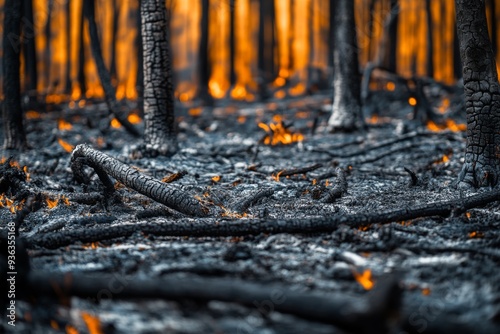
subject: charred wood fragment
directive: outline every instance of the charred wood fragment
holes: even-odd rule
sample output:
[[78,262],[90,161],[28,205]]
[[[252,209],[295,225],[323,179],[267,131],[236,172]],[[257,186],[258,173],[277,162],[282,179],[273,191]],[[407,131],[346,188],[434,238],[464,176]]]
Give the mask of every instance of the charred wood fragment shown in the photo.
[[92,54],[94,58],[101,83],[105,93],[106,102],[109,110],[119,122],[128,132],[137,137],[140,135],[137,129],[130,123],[125,115],[121,112],[116,96],[116,91],[112,84],[111,76],[104,62],[97,27],[95,20],[95,0],[85,0],[84,5],[84,14],[88,22]]
[[97,224],[107,224],[111,223],[116,220],[116,217],[105,215],[99,214],[101,215],[83,216],[74,217],[66,218],[62,218],[56,219],[40,226],[35,227],[34,229],[24,235],[28,237],[41,233],[45,233],[57,230],[66,227],[77,225],[81,226]]
[[[375,289],[362,298],[339,293],[328,295],[316,293],[294,291],[285,286],[275,285],[266,285],[231,279],[189,276],[181,278],[171,277],[159,279],[139,279],[123,277],[123,289],[112,297],[123,299],[152,299],[208,301],[214,300],[237,303],[251,307],[258,305],[267,305],[270,299],[280,298],[272,304],[275,311],[291,314],[301,318],[330,324],[353,333],[367,333],[372,332],[381,333],[389,331],[393,315],[399,306],[401,298],[401,290],[398,285],[398,280],[391,276],[379,279]],[[109,282],[116,278],[109,276],[93,276],[78,274],[60,274],[32,272],[27,279],[30,294],[37,297],[51,297],[59,300],[62,294],[66,297],[76,297],[93,299],[109,287]]]
[[248,208],[255,204],[256,203],[260,200],[271,196],[274,194],[274,190],[270,188],[265,188],[267,189],[260,189],[256,191],[250,195],[234,205],[233,204],[232,210],[238,213],[243,213],[248,210]]
[[305,174],[309,172],[313,171],[322,167],[323,165],[319,163],[313,165],[305,167],[300,168],[296,168],[285,170],[278,171],[280,177],[284,177],[289,176],[300,174]]
[[404,167],[404,169],[409,175],[411,179],[410,184],[410,186],[414,187],[415,186],[418,184],[419,180],[415,173],[406,167]]
[[88,165],[94,169],[105,186],[106,190],[112,193],[114,191],[114,187],[108,176],[109,175],[128,187],[156,201],[182,213],[193,216],[204,216],[208,213],[208,209],[201,204],[194,196],[154,178],[143,174],[138,171],[107,155],[93,149],[86,145],[78,145],[72,153],[71,162],[71,167],[76,178],[81,182],[88,183],[88,178],[83,171],[83,165]]
[[334,187],[331,189],[327,189],[327,193],[320,199],[324,203],[332,203],[343,195],[347,193],[347,187],[348,189],[346,174],[345,170],[341,168],[337,168],[336,171],[337,177],[335,180]]
[[100,228],[75,230],[53,233],[27,238],[27,245],[34,247],[56,248],[72,244],[78,241],[85,242],[93,242],[131,236],[138,231],[148,234],[168,236],[191,236],[195,237],[206,236],[236,236],[257,235],[263,233],[273,234],[282,233],[330,233],[336,230],[342,225],[357,228],[377,224],[388,224],[392,222],[406,221],[424,217],[440,216],[446,217],[453,213],[466,211],[472,208],[479,207],[500,200],[500,188],[492,191],[474,195],[464,199],[436,202],[418,206],[393,210],[385,212],[361,213],[350,215],[341,215],[297,220],[293,219],[259,220],[250,220],[246,219],[242,221],[222,220],[213,225],[213,219],[208,222],[199,220],[195,223],[189,220],[172,222],[158,218],[155,223],[120,225]]

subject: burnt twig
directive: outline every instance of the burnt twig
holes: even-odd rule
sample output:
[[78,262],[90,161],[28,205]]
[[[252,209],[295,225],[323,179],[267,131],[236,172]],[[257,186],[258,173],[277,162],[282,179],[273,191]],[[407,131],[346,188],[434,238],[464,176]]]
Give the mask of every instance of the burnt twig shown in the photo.
[[347,188],[348,188],[346,176],[346,172],[341,168],[337,168],[336,171],[337,177],[335,181],[334,187],[332,189],[328,189],[328,192],[322,197],[321,201],[324,203],[332,203],[346,193],[347,193]]
[[296,168],[275,172],[279,173],[280,177],[293,176],[291,175],[304,174],[310,172],[322,167],[323,165],[319,163],[309,166],[301,168]]
[[267,189],[262,189],[258,190],[234,205],[232,209],[235,212],[239,213],[243,213],[248,210],[248,208],[254,204],[258,201],[263,198],[272,196],[274,194],[274,190],[270,188],[265,188]]
[[107,191],[113,192],[114,188],[107,175],[108,174],[126,186],[156,201],[182,213],[193,216],[204,216],[208,213],[208,209],[201,204],[194,196],[188,194],[184,191],[162,182],[152,177],[145,175],[121,162],[86,145],[78,145],[72,153],[71,162],[71,167],[76,178],[82,182],[89,182],[88,177],[84,174],[82,168],[85,163],[95,169],[99,177],[106,187]]

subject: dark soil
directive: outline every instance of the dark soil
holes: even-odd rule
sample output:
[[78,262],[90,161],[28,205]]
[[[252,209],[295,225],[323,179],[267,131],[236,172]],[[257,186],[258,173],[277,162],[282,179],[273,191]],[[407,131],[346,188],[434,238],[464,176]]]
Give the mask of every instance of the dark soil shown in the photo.
[[[105,104],[96,103],[77,110],[63,106],[36,119],[27,120],[28,139],[33,149],[23,153],[2,152],[1,156],[13,155],[20,165],[28,167],[31,185],[58,194],[102,193],[102,185],[95,174],[90,185],[81,185],[74,180],[69,164],[70,155],[59,145],[58,138],[74,145],[86,143],[158,179],[183,171],[188,173],[174,182],[199,196],[212,210],[207,218],[186,218],[123,186],[116,185],[120,200],[102,200],[90,204],[62,203],[51,209],[44,203],[40,209],[27,215],[20,229],[20,238],[55,230],[90,229],[98,227],[96,223],[82,224],[81,217],[112,217],[98,222],[99,227],[129,224],[187,222],[210,224],[231,220],[242,223],[286,218],[298,221],[314,217],[382,212],[471,196],[475,191],[456,189],[457,176],[463,162],[465,132],[430,132],[418,120],[411,120],[412,110],[405,102],[391,102],[380,92],[378,121],[357,133],[325,133],[330,103],[328,94],[264,103],[222,105],[192,117],[186,107],[178,113],[180,152],[174,156],[131,160],[130,153],[138,141],[121,129],[107,128],[108,119]],[[300,234],[262,234],[239,237],[170,237],[136,233],[129,237],[84,244],[79,242],[55,249],[28,247],[32,272],[86,274],[97,277],[110,274],[125,286],[134,280],[203,277],[249,281],[268,286],[329,296],[344,295],[354,302],[364,299],[369,293],[354,278],[369,269],[376,286],[391,273],[397,273],[403,293],[397,321],[390,327],[392,332],[463,332],[500,333],[500,203],[493,203],[446,217],[430,217],[355,228],[340,226],[332,233]],[[104,333],[343,333],[335,325],[320,323],[262,307],[257,300],[253,307],[214,300],[203,302],[185,299],[174,301],[156,299],[122,300],[119,289],[109,295],[55,301],[39,297],[34,304],[18,301],[16,332],[64,333],[74,327],[81,333],[92,333],[81,314],[88,313],[98,318]],[[280,115],[290,130],[304,134],[304,142],[287,145],[268,146],[261,142],[266,133],[257,124],[271,122],[274,115]],[[347,172],[348,193],[330,203],[322,203],[321,198],[336,183],[338,166]],[[230,210],[254,191],[270,187],[274,193],[253,203],[243,214]],[[319,163],[321,167],[307,173],[276,178],[279,171],[312,166]],[[457,123],[464,123],[459,105],[442,118],[452,117]],[[6,208],[0,208],[0,220],[5,224],[16,217]],[[72,130],[58,131],[57,121],[62,118],[71,123]],[[417,176],[413,181],[405,167]],[[41,228],[59,221],[58,226]]]

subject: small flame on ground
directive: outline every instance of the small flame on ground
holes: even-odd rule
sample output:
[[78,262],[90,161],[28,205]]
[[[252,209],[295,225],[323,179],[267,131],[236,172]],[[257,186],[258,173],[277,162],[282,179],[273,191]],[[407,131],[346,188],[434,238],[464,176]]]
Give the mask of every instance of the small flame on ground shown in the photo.
[[466,218],[470,219],[471,217],[471,213],[470,212],[466,212],[465,214]]
[[444,164],[449,162],[450,161],[451,153],[449,154],[445,154],[439,159],[435,161],[434,160],[434,164]]
[[466,124],[460,124],[451,119],[447,119],[444,125],[437,124],[431,120],[427,122],[427,129],[433,132],[440,132],[445,130],[449,130],[453,132],[462,132],[466,130],[467,128]]
[[414,106],[418,105],[417,104],[417,99],[413,97],[410,97],[408,100],[409,105]]
[[370,290],[373,288],[374,284],[371,271],[370,269],[366,269],[361,274],[355,271],[353,271],[353,273],[354,277],[359,284],[366,290]]
[[55,198],[57,199],[52,199],[48,197],[46,199],[46,203],[49,209],[53,209],[54,208],[58,205],[59,201],[59,199]]
[[101,245],[100,246],[99,242],[91,242],[91,243],[83,245],[82,247],[86,249],[98,249]]
[[12,214],[14,214],[20,210],[21,210],[25,202],[25,200],[23,200],[17,204],[15,204],[14,200],[10,199],[3,194],[0,194],[0,207],[4,207],[8,209]]
[[132,113],[130,114],[129,114],[127,118],[130,123],[133,124],[138,124],[142,121],[138,114]]
[[30,180],[30,173],[28,172],[28,168],[29,167],[25,166],[24,165],[23,170],[26,175],[26,181],[29,182]]
[[61,131],[68,131],[72,129],[72,124],[68,122],[63,119],[59,119],[58,122],[58,129]]
[[265,136],[263,141],[265,145],[271,145],[273,146],[281,144],[285,145],[297,142],[300,142],[304,140],[304,136],[300,133],[292,133],[289,129],[285,128],[282,121],[281,116],[277,115],[273,117],[273,121],[269,125],[264,123],[259,123],[258,126],[268,134]]
[[285,171],[283,170],[275,174],[273,173],[271,176],[271,178],[277,182],[280,182],[280,178],[281,174]]
[[211,178],[212,182],[216,183],[220,181],[222,177],[219,175],[215,175],[217,176],[214,176]]
[[65,330],[66,328],[66,334],[79,334],[78,330],[74,327],[70,325],[66,325]]
[[475,231],[469,233],[469,238],[482,238],[484,237],[484,233]]
[[85,312],[81,312],[83,313],[81,315],[89,331],[89,334],[102,334],[101,324],[99,319],[98,317]]
[[65,141],[60,138],[58,138],[58,142],[59,144],[66,152],[71,153],[73,151],[74,147],[74,146]]

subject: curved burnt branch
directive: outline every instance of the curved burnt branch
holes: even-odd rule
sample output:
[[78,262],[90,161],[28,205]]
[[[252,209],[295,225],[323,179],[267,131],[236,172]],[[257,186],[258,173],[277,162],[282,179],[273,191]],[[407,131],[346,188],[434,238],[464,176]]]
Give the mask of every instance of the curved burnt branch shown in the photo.
[[86,145],[78,145],[72,153],[71,162],[71,167],[75,176],[80,182],[88,182],[82,170],[84,163],[94,168],[101,180],[106,185],[106,191],[114,191],[112,184],[107,175],[111,176],[126,186],[156,201],[182,213],[192,216],[204,216],[208,213],[208,209],[203,206],[194,196],[174,187],[173,185],[168,185],[152,177],[145,175],[121,162]]
[[147,234],[170,236],[234,236],[257,235],[261,233],[275,234],[280,233],[330,233],[334,231],[341,225],[345,225],[355,228],[376,224],[387,224],[392,222],[412,220],[416,218],[438,216],[448,216],[453,213],[460,212],[500,200],[500,188],[490,192],[482,193],[462,199],[438,202],[412,207],[403,208],[385,212],[371,213],[364,213],[304,219],[246,220],[237,221],[223,220],[214,224],[212,218],[208,221],[199,220],[195,222],[191,220],[183,220],[174,222],[159,218],[155,223],[139,224],[130,224],[90,229],[72,230],[36,236],[27,239],[27,245],[32,247],[37,246],[49,248],[56,248],[72,244],[79,241],[84,242],[93,242],[131,236],[138,231]]

